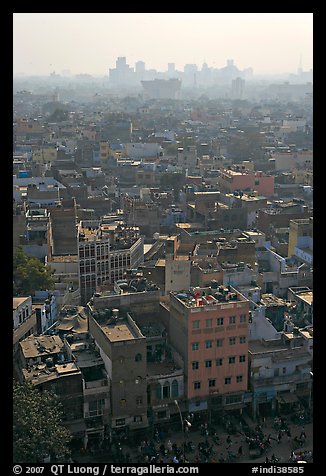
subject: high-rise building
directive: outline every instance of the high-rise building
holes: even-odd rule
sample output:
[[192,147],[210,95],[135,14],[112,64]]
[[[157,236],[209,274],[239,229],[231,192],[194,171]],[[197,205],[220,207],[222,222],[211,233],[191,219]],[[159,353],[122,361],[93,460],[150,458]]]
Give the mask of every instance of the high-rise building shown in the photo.
[[109,79],[111,84],[116,86],[127,85],[134,82],[134,69],[130,67],[126,62],[126,57],[118,57],[116,61],[116,68],[109,69]]
[[237,79],[232,80],[232,98],[235,99],[243,99],[244,92],[245,86],[245,80],[239,77],[235,78]]
[[135,72],[138,73],[144,73],[145,71],[145,62],[141,61],[137,61],[139,62],[136,62],[135,67]]

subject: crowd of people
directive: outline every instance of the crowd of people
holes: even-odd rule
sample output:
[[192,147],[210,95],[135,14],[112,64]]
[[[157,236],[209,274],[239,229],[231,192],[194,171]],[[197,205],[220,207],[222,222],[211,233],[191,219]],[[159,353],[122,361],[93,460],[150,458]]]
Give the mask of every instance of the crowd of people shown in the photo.
[[[173,433],[156,428],[151,438],[144,438],[136,444],[128,441],[126,437],[121,438],[117,437],[105,448],[105,454],[112,461],[124,463],[239,463],[260,458],[260,462],[268,463],[305,461],[313,462],[313,451],[307,448],[307,437],[304,425],[294,424],[289,418],[277,417],[268,421],[264,418],[255,425],[244,425],[240,419],[236,428],[231,428],[229,422],[221,428],[221,425],[209,425],[203,422],[198,429],[188,428],[183,434],[179,432]],[[284,458],[284,449],[286,443],[290,449],[288,455]]]

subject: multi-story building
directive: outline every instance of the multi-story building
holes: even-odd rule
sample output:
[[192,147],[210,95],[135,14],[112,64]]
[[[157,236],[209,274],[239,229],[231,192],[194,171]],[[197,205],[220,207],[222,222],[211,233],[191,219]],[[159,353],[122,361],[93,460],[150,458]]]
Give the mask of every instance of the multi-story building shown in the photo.
[[308,264],[313,264],[313,218],[309,217],[311,218],[297,219],[290,220],[289,238],[288,251],[288,256],[295,256],[299,258],[304,262]]
[[161,99],[178,99],[180,94],[181,84],[181,80],[174,78],[168,79],[170,80],[158,79],[141,81],[142,86],[144,91],[144,96],[148,99],[154,99],[152,98]]
[[18,350],[19,342],[27,337],[32,334],[37,333],[40,329],[40,323],[37,321],[35,309],[33,312],[32,303],[32,299],[30,295],[25,297],[13,297],[13,349],[14,356]]
[[215,406],[212,397],[224,397],[219,402],[227,406],[230,402],[241,406],[243,401],[243,395],[247,388],[248,319],[249,315],[249,300],[232,287],[216,286],[213,287],[195,288],[188,292],[176,293],[170,293],[170,312],[169,335],[172,344],[183,358],[185,365],[185,393],[189,406],[189,411],[194,412]]
[[61,200],[60,204],[50,209],[49,245],[50,249],[50,256],[61,255],[77,255],[77,241],[76,218],[77,217],[76,210],[76,202],[74,198],[67,200]]
[[94,339],[104,363],[110,381],[111,415],[111,428],[115,430],[143,430],[148,426],[147,415],[147,392],[146,375],[147,363],[146,338],[129,314],[119,316],[119,310],[112,310],[108,309],[97,311],[88,303],[89,317],[89,331]]
[[221,172],[219,179],[219,184],[221,192],[230,193],[241,190],[257,191],[258,195],[261,195],[265,197],[271,197],[274,193],[274,176],[265,174],[261,171],[251,172],[247,170],[242,171],[229,169]]
[[19,343],[19,358],[16,369],[19,381],[24,382],[29,382],[41,391],[46,390],[52,390],[58,395],[63,407],[63,423],[75,437],[83,437],[85,433],[85,425],[83,417],[83,394],[82,373],[74,362],[67,360],[67,346],[59,336],[31,336]]
[[127,269],[132,269],[137,268],[143,261],[143,240],[137,227],[127,227],[120,224],[108,225],[100,225],[92,221],[84,221],[79,223],[78,235],[79,277],[79,282],[81,297],[81,303],[85,305],[99,287],[105,284],[110,284],[123,277]]
[[310,406],[311,402],[311,394],[312,382],[310,374],[311,370],[311,361],[312,357],[304,341],[306,335],[294,331],[288,332],[283,332],[278,339],[265,340],[261,339],[250,341],[249,347],[250,386],[252,393],[252,413],[255,418],[258,415],[269,415],[274,414],[278,411],[289,411],[293,405],[299,401],[305,401],[306,405]]
[[109,420],[110,410],[110,391],[108,375],[105,369],[104,363],[94,342],[88,333],[83,335],[79,333],[75,333],[73,337],[70,335],[66,341],[70,359],[74,361],[82,373],[83,393],[83,415],[86,428],[84,446],[96,446],[103,441]]

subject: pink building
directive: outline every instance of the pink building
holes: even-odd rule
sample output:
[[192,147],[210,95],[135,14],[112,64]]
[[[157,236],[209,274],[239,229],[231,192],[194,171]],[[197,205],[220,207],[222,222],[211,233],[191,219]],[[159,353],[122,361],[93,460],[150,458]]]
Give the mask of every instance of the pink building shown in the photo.
[[206,407],[210,405],[210,397],[235,395],[239,396],[238,402],[241,402],[242,395],[247,389],[248,361],[247,363],[248,342],[249,300],[232,287],[219,286],[215,289],[210,287],[200,288],[193,288],[192,292],[178,293],[170,293],[170,336],[172,344],[183,357],[185,364],[185,393],[189,402],[205,403]]
[[221,192],[228,193],[232,193],[237,190],[241,190],[243,191],[249,189],[253,191],[257,191],[259,195],[269,197],[274,194],[274,176],[266,175],[262,171],[253,172],[246,170],[242,171],[232,170],[224,170],[221,174],[219,178],[219,184]]

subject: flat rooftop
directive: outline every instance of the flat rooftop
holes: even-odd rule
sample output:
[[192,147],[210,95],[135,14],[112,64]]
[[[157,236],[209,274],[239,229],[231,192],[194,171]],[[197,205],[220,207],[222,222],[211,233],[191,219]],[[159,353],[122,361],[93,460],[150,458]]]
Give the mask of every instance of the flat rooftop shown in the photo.
[[305,302],[310,305],[312,305],[313,299],[313,291],[307,291],[309,292],[304,292],[297,294],[297,297],[304,301]]
[[131,326],[128,325],[128,323],[119,322],[119,323],[111,325],[102,325],[101,327],[103,331],[108,338],[111,342],[115,342],[131,340],[135,339],[139,337],[134,331]]
[[64,344],[60,337],[55,335],[51,336],[34,336],[32,335],[20,342],[23,354],[25,358],[34,358],[40,356],[50,355],[62,352],[64,348]]
[[302,336],[306,339],[313,339],[313,328],[308,329],[310,330],[302,330],[300,329],[299,331]]
[[25,381],[31,381],[33,385],[37,385],[48,381],[57,379],[57,378],[81,374],[81,372],[78,368],[75,363],[71,362],[67,362],[62,364],[57,364],[50,368],[44,363],[35,365],[29,369],[23,369],[23,374]]
[[176,363],[160,362],[147,362],[147,376],[163,375],[167,376],[174,373],[178,371],[182,371],[181,367],[175,364]]
[[264,353],[274,351],[286,351],[290,350],[288,348],[281,339],[274,339],[276,340],[263,341],[259,340],[255,340],[249,341],[248,345],[248,349],[249,353],[253,354]]
[[13,300],[13,310],[15,310],[22,304],[29,299],[28,295],[27,297],[14,297]]
[[188,308],[204,306],[202,307],[210,306],[216,304],[225,304],[235,302],[247,302],[247,299],[238,292],[233,288],[226,287],[222,285],[222,286],[200,288],[198,287],[188,291],[182,292],[175,292],[171,293],[175,298],[182,302]]

